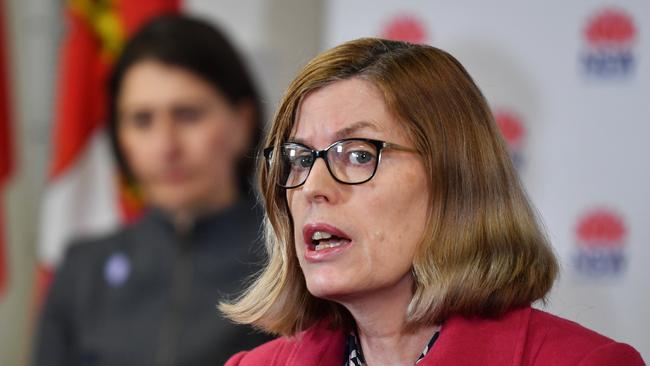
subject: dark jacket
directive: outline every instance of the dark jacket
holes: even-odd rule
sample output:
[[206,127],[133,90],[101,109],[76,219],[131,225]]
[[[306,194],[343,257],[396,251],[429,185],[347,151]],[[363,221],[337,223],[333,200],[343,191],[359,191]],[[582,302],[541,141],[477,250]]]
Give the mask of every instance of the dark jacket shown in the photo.
[[201,218],[185,233],[177,233],[166,215],[159,210],[150,209],[139,222],[108,237],[79,243],[70,247],[55,277],[40,319],[33,360],[34,366],[165,365],[221,365],[235,352],[255,346],[269,339],[247,327],[234,325],[220,315],[216,307],[217,302],[241,292],[244,281],[260,267],[262,247],[260,237],[261,214],[252,199],[245,199],[224,211]]
[[[570,321],[557,317],[545,312],[528,307],[511,311],[499,319],[468,319],[456,316],[443,323],[438,339],[429,352],[417,365],[422,366],[444,365],[467,366],[481,365],[488,366],[634,366],[643,366],[644,362],[638,352],[629,345],[616,342]],[[278,338],[251,351],[238,353],[227,362],[226,366],[339,366],[343,364],[346,332],[329,329],[327,322],[323,321],[292,338]]]

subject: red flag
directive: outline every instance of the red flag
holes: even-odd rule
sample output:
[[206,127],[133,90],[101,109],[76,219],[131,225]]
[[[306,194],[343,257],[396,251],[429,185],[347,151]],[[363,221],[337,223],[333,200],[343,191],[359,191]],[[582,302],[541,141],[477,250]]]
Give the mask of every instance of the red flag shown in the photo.
[[142,1],[120,0],[99,1],[85,0],[68,0],[66,7],[67,34],[61,49],[54,130],[52,158],[42,211],[36,301],[38,305],[50,281],[52,272],[60,260],[69,241],[76,236],[101,233],[112,229],[124,221],[123,207],[128,207],[118,200],[120,196],[119,179],[112,163],[108,139],[104,128],[107,109],[106,83],[112,62],[117,56],[128,35],[134,32],[143,22],[158,14],[179,11],[180,0],[152,0]]
[[4,1],[0,0],[0,298],[2,298],[6,290],[8,279],[8,275],[6,251],[6,233],[4,229],[4,210],[3,190],[12,172],[13,164],[13,156],[12,133],[10,115],[9,83],[8,78],[7,46],[5,38],[5,22],[4,15],[6,14]]

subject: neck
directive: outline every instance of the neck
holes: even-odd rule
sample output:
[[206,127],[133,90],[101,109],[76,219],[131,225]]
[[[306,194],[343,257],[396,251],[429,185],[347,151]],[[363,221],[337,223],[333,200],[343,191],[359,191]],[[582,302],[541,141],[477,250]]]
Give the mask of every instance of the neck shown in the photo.
[[412,296],[412,278],[409,273],[395,286],[353,299],[340,302],[349,310],[355,320],[359,337],[367,366],[384,365],[414,365],[416,360],[435,331],[435,326],[420,327],[414,330],[406,331],[406,311]]

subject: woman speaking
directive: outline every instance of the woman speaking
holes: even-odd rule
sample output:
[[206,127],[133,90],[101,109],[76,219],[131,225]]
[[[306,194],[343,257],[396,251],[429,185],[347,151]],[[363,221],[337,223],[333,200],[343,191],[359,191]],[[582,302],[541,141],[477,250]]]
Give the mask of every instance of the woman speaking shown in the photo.
[[643,360],[632,347],[616,342],[579,325],[531,307],[531,303],[543,299],[552,286],[559,267],[524,192],[483,95],[459,62],[447,53],[433,47],[376,39],[361,39],[335,47],[312,60],[289,86],[268,134],[260,176],[264,204],[268,261],[264,270],[243,295],[234,302],[221,304],[221,310],[236,322],[254,325],[269,332],[286,335],[250,351],[234,355],[226,365],[519,365],[643,365]]

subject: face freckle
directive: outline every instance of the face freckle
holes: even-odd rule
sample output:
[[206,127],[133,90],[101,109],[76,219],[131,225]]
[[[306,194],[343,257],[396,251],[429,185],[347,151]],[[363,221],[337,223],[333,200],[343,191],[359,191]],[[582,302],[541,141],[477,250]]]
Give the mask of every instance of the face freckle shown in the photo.
[[[286,196],[294,226],[295,249],[309,290],[314,296],[334,299],[387,289],[409,278],[416,248],[424,231],[428,204],[426,174],[418,153],[387,148],[383,152],[375,176],[368,182],[357,185],[347,185],[336,182],[325,167],[321,159],[317,159],[304,185],[287,191]],[[357,78],[335,82],[308,94],[299,108],[292,137],[318,149],[324,148],[341,138],[370,138],[412,148],[412,143],[404,134],[404,126],[388,111],[380,91],[369,82]],[[303,228],[315,224],[325,224],[343,232],[349,237],[349,245],[324,260],[308,260],[309,246],[303,237]],[[368,121],[370,125],[352,131],[343,137],[337,133],[349,129],[360,121]]]
[[381,231],[376,231],[372,234],[374,234],[374,242],[383,242],[385,238],[385,236],[383,232]]

